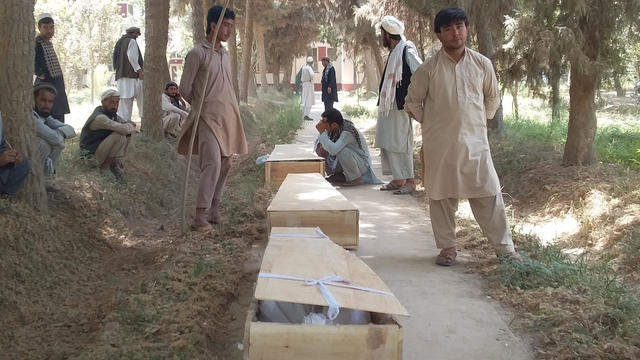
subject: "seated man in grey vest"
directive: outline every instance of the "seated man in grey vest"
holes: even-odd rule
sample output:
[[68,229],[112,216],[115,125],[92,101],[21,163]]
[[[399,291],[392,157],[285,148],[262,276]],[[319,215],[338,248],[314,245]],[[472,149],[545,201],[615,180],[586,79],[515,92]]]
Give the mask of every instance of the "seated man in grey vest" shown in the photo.
[[132,133],[137,132],[136,126],[117,115],[119,99],[119,94],[117,90],[109,89],[102,93],[101,98],[102,105],[97,107],[88,119],[81,132],[80,141],[80,150],[83,155],[94,156],[99,167],[103,170],[110,169],[117,179],[123,179],[124,169],[122,161],[125,155]]
[[2,115],[0,112],[0,196],[12,196],[16,194],[24,182],[29,173],[30,167],[29,160],[18,151],[12,148],[10,144],[5,139],[2,121]]
[[325,159],[326,172],[330,175],[327,179],[330,183],[345,186],[359,185],[363,183],[374,184],[382,183],[373,172],[367,143],[365,137],[355,126],[352,122],[343,118],[339,110],[331,109],[321,115],[322,120],[315,125],[320,134],[317,139],[315,149],[317,154]]
[[34,95],[35,105],[33,114],[37,139],[39,150],[40,159],[44,165],[45,183],[46,190],[50,192],[54,192],[59,190],[53,182],[53,175],[55,174],[58,162],[65,145],[64,143],[65,139],[74,138],[76,134],[72,126],[66,124],[52,117],[50,112],[54,104],[57,91],[53,86],[47,83],[40,83],[34,87]]

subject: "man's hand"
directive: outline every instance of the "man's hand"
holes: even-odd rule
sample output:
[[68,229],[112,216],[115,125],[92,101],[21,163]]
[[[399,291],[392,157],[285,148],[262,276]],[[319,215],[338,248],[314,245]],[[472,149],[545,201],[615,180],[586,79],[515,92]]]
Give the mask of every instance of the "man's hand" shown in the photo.
[[328,130],[328,123],[323,119],[316,124],[316,128],[320,134]]
[[331,87],[330,86],[329,88],[328,86],[327,91],[330,95],[332,91]]
[[405,109],[405,110],[409,116],[411,118],[417,120],[414,114],[410,111]]
[[[3,151],[5,152],[0,153],[0,167],[2,167],[12,163],[18,163],[22,161],[22,158],[16,150],[10,149],[8,150]],[[20,156],[20,161],[17,161],[18,156]]]
[[329,155],[329,153],[323,148],[321,144],[318,144],[316,148],[316,154],[321,157],[324,158],[328,157]]
[[23,156],[20,152],[16,151],[15,163],[18,164],[22,162],[23,160]]
[[139,79],[143,79],[144,75],[142,67],[141,70],[140,68],[137,72],[138,76]]

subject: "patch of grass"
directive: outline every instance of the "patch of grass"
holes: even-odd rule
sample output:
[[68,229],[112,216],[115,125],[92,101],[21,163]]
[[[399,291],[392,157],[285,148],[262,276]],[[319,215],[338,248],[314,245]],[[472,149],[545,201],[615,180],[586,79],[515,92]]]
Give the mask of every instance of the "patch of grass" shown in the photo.
[[294,99],[290,99],[282,106],[280,106],[275,114],[262,114],[263,119],[260,123],[260,131],[266,144],[271,145],[287,143],[291,142],[295,137],[297,130],[301,128],[303,124],[303,115],[298,100]]
[[145,307],[145,302],[138,297],[134,297],[133,300],[128,303],[127,306],[120,309],[118,313],[120,322],[132,328],[132,330],[136,331],[151,323],[155,320],[155,316],[149,313],[149,312]]
[[211,273],[215,272],[218,273],[222,270],[217,262],[213,261],[209,261],[199,260],[194,266],[192,273],[192,278],[196,278],[203,274]]
[[626,129],[616,126],[607,126],[598,129],[596,137],[596,148],[599,156],[599,160],[611,163],[616,163],[626,165],[636,165],[640,166],[640,128],[634,128]]

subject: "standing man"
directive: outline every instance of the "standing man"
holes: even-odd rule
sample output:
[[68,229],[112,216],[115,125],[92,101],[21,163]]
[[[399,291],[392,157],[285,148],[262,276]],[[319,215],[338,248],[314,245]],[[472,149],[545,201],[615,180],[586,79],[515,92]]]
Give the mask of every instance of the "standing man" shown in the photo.
[[76,136],[73,126],[67,125],[52,117],[50,112],[55,102],[56,94],[56,89],[51,85],[47,83],[42,83],[34,87],[34,99],[35,105],[33,113],[37,140],[38,144],[40,159],[44,166],[45,184],[46,191],[51,192],[55,192],[60,189],[53,182],[53,178],[56,172],[57,165],[65,145],[65,139],[69,139]]
[[118,91],[111,89],[106,89],[101,96],[101,106],[96,107],[86,122],[81,132],[80,139],[80,149],[82,155],[94,156],[101,171],[109,169],[118,180],[123,179],[124,171],[122,160],[125,157],[127,148],[133,133],[137,132],[136,128],[133,124],[122,119],[117,113],[120,100]]
[[64,123],[65,114],[70,113],[65,87],[63,74],[55,51],[51,40],[55,32],[55,25],[50,13],[43,13],[38,16],[38,27],[39,33],[36,37],[35,56],[35,71],[36,79],[34,85],[42,83],[49,83],[56,89],[57,95],[51,111],[51,116]]
[[[211,230],[211,225],[221,221],[219,209],[231,162],[231,156],[235,154],[246,154],[248,149],[242,124],[237,100],[231,79],[232,77],[229,53],[221,44],[229,39],[233,33],[235,14],[231,9],[226,9],[216,39],[213,38],[214,30],[222,12],[222,6],[213,6],[208,10],[207,21],[206,38],[187,53],[180,83],[180,92],[186,101],[190,103],[199,98],[204,88],[204,98],[197,129],[193,129],[194,123],[193,118],[189,117],[184,125],[178,146],[179,153],[187,156],[192,130],[197,132],[192,154],[199,155],[201,172],[196,203],[196,213],[192,229],[199,231]],[[206,75],[207,67],[209,71],[208,78]]]
[[314,77],[315,73],[311,65],[313,64],[313,57],[309,56],[306,60],[307,62],[305,66],[303,66],[301,75],[302,87],[302,97],[301,102],[304,116],[304,120],[314,120],[310,117],[311,107],[315,104],[314,95]]
[[405,40],[402,35],[404,31],[404,24],[393,16],[383,16],[381,27],[382,45],[390,51],[381,80],[378,103],[379,108],[374,146],[381,149],[381,159],[383,174],[392,176],[394,180],[384,185],[379,190],[392,191],[394,195],[411,194],[415,189],[413,159],[413,130],[412,123],[407,114],[403,109],[408,88],[413,74],[422,62],[413,43]]
[[336,78],[335,69],[330,62],[330,58],[326,56],[322,58],[322,64],[324,68],[322,74],[322,78],[321,82],[322,86],[322,100],[324,104],[326,111],[333,109],[333,103],[338,101]]
[[113,66],[116,73],[116,78],[118,90],[120,94],[120,103],[118,107],[118,115],[128,122],[131,121],[131,117],[134,97],[136,101],[140,117],[142,117],[143,109],[143,63],[142,55],[136,39],[142,34],[138,27],[129,27],[126,32],[116,43],[113,53]]
[[475,218],[498,255],[521,261],[519,254],[515,251],[507,218],[498,177],[493,165],[487,135],[487,119],[492,119],[500,104],[499,86],[490,60],[477,52],[465,47],[468,21],[466,14],[459,8],[445,8],[435,16],[434,30],[442,45],[441,50],[427,61],[416,71],[407,97],[406,110],[411,117],[422,123],[422,133],[426,163],[425,183],[429,198],[431,220],[436,244],[441,251],[436,260],[438,265],[449,266],[453,264],[457,254],[455,244],[455,215],[459,199],[468,199]]
[[28,159],[15,149],[13,149],[5,139],[3,131],[2,115],[0,112],[0,196],[11,196],[15,195],[22,185],[29,173],[30,167]]

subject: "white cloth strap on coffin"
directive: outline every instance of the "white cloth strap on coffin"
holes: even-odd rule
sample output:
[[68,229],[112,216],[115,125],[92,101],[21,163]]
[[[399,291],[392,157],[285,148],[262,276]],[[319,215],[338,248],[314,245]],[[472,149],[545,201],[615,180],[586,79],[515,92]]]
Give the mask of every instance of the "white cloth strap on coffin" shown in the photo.
[[316,228],[315,230],[316,234],[304,234],[282,233],[273,233],[270,235],[271,237],[288,238],[315,238],[330,239],[327,235],[322,232],[320,228]]
[[335,320],[340,311],[340,304],[327,287],[327,285],[352,289],[393,296],[393,294],[389,292],[365,287],[352,285],[350,280],[341,276],[335,275],[329,275],[319,279],[307,278],[259,272],[259,277],[289,280],[300,281],[304,281],[306,285],[311,286],[317,285],[323,297],[328,305],[328,310],[327,315],[330,320]]

